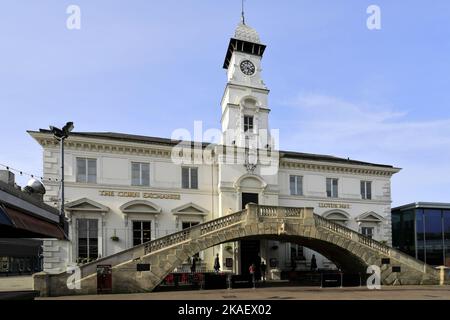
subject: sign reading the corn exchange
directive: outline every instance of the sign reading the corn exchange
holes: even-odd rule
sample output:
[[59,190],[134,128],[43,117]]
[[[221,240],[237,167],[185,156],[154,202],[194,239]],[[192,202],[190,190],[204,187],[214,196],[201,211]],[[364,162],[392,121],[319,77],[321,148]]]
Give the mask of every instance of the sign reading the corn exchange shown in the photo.
[[116,191],[104,190],[100,190],[99,193],[100,196],[109,197],[135,198],[154,199],[178,200],[180,200],[180,195],[178,194],[154,193],[150,192],[146,192],[124,191]]

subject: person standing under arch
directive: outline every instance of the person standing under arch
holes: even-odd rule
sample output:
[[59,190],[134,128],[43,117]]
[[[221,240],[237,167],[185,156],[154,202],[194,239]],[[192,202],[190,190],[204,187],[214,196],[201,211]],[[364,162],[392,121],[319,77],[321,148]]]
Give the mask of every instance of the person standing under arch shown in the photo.
[[317,263],[316,259],[315,254],[313,254],[311,260],[311,271],[316,271],[317,267]]

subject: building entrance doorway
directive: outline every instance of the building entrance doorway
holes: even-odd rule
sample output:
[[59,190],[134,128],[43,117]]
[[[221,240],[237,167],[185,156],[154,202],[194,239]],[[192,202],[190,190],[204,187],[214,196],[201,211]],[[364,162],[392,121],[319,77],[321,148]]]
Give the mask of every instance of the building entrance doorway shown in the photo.
[[261,262],[260,251],[260,240],[240,240],[241,252],[241,275],[250,275],[249,268],[254,263],[256,267],[255,278],[260,281],[260,266]]
[[[255,263],[256,269],[255,277],[258,281],[260,278],[260,266],[261,262],[260,249],[260,240],[240,240],[240,255],[241,275],[249,275],[249,268],[251,264]],[[251,203],[259,204],[258,198],[259,198],[257,193],[242,193],[242,209],[245,209],[246,204]]]
[[257,193],[242,193],[242,209],[245,209],[246,204],[250,203],[259,204],[258,198],[259,198]]

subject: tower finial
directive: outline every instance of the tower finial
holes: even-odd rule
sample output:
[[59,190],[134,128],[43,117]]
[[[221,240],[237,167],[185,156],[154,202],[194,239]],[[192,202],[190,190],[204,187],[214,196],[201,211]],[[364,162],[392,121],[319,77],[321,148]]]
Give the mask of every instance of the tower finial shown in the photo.
[[244,5],[244,1],[246,0],[242,0],[242,6],[241,19],[243,24],[245,25],[245,18]]

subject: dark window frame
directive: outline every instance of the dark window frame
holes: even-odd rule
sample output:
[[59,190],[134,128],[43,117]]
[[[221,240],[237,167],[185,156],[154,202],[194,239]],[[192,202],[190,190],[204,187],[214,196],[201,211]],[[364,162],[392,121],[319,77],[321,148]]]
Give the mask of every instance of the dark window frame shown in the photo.
[[[152,229],[151,231],[152,225],[152,221],[150,220],[133,220],[132,223],[132,228],[133,246],[141,245],[142,244],[146,242],[151,241]],[[149,233],[148,237],[144,236],[145,232]],[[139,233],[139,237],[135,237],[137,231]],[[144,224],[148,224],[148,227],[144,227]],[[139,224],[139,228],[134,227],[138,224]]]
[[250,115],[244,115],[244,132],[252,132],[254,129],[254,116]]
[[[99,243],[98,239],[99,235],[98,223],[98,219],[86,218],[78,218],[77,220],[77,259],[84,259],[93,260],[98,259],[99,255],[98,248],[99,250]],[[83,226],[80,225],[85,223],[85,230]],[[87,233],[83,236],[83,232]],[[85,249],[81,247],[85,247]]]

